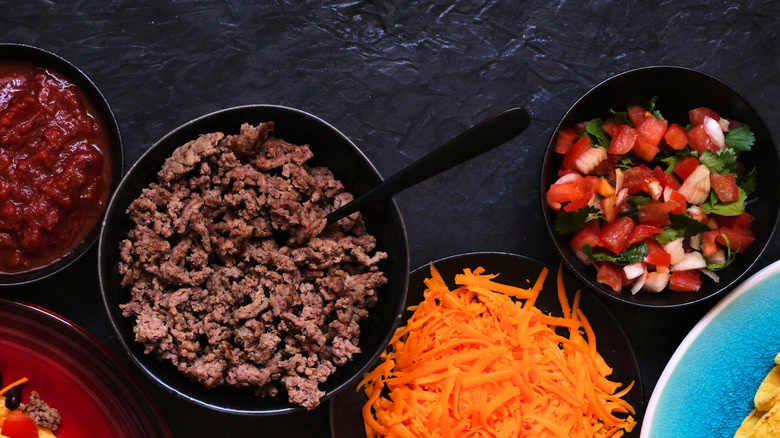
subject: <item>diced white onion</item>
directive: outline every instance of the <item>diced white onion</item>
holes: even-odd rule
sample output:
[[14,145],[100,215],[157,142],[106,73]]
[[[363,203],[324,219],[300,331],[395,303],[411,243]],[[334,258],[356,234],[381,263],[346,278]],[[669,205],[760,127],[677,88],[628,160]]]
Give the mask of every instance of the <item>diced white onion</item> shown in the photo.
[[689,237],[689,246],[693,249],[699,251],[701,248],[701,244],[702,238],[701,234],[697,234]]
[[638,262],[631,264],[623,266],[623,270],[627,279],[632,280],[640,276],[646,272],[646,269],[643,262]]
[[718,122],[723,132],[728,132],[730,129],[730,124],[728,120],[723,118],[719,118]]
[[709,195],[710,189],[710,170],[704,165],[698,165],[693,171],[685,180],[678,191],[684,196],[689,203],[699,205],[705,201]]
[[582,178],[581,176],[576,173],[567,173],[559,178],[554,184],[560,184],[574,182]]
[[725,263],[726,259],[725,251],[722,249],[718,249],[715,253],[708,257],[707,258],[707,262],[710,264],[715,264],[717,265]]
[[656,271],[657,272],[649,272],[646,277],[644,284],[641,290],[649,292],[659,292],[663,291],[666,287],[670,278],[670,274]]
[[705,268],[707,264],[702,254],[696,251],[691,251],[693,252],[686,253],[683,259],[679,262],[671,266],[671,271],[680,271],[696,269]]
[[671,258],[671,264],[673,265],[682,261],[685,256],[685,251],[683,247],[683,242],[684,238],[680,237],[662,246],[665,251],[670,254]]
[[714,272],[708,269],[704,268],[700,269],[699,270],[699,271],[716,282],[719,282],[719,275]]
[[713,142],[719,150],[725,148],[725,137],[723,131],[720,124],[712,118],[708,117],[704,117],[703,124],[705,130]]
[[631,290],[632,294],[636,294],[639,290],[641,290],[645,283],[647,277],[647,273],[645,270],[645,272],[634,280],[632,286]]

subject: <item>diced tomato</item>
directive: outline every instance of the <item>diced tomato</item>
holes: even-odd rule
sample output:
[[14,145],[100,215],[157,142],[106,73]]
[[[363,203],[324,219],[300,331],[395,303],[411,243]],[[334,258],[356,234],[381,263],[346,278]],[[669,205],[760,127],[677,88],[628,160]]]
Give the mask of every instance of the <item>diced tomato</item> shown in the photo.
[[698,291],[701,285],[701,280],[699,271],[695,270],[685,270],[681,271],[675,271],[671,273],[669,285],[669,289],[679,292],[685,292]]
[[687,211],[687,200],[684,195],[683,195],[676,190],[672,190],[669,197],[668,201],[672,201],[678,203],[677,207],[670,209],[669,213],[682,214]]
[[731,174],[722,175],[717,173],[712,172],[710,175],[710,181],[712,190],[714,190],[718,198],[723,202],[730,202],[737,201],[739,198],[738,188],[736,182]]
[[587,190],[590,192],[596,192],[601,185],[603,179],[598,177],[589,175],[584,178],[586,183]]
[[637,157],[646,162],[650,162],[660,150],[658,146],[654,144],[641,133],[637,138],[634,146],[631,151]]
[[652,265],[657,266],[669,267],[671,263],[671,255],[663,249],[661,245],[654,240],[650,239],[646,239],[645,241],[648,246],[649,251],[647,256],[645,257],[644,262]]
[[579,198],[575,199],[568,203],[563,206],[563,210],[569,212],[578,210],[588,205],[590,200],[590,195],[586,194],[586,195]]
[[559,132],[554,148],[555,152],[562,154],[566,154],[570,150],[574,143],[578,135],[576,133],[572,128],[567,128]]
[[688,131],[687,136],[690,147],[700,153],[709,150],[715,152],[719,149],[712,140],[703,125],[700,124],[693,127]]
[[590,149],[591,143],[587,136],[583,136],[571,147],[564,157],[563,162],[563,166],[568,169],[576,169],[576,163],[580,156]]
[[719,115],[714,111],[708,108],[704,107],[699,107],[689,111],[689,118],[693,127],[702,123],[705,117],[709,117],[717,121],[720,119]]
[[28,416],[19,411],[14,411],[4,420],[0,434],[1,434],[9,438],[38,438],[38,432],[34,421]]
[[663,138],[667,128],[668,122],[657,118],[653,116],[646,116],[639,124],[636,128],[636,131],[650,141],[652,145],[657,147]]
[[719,225],[729,227],[737,227],[746,229],[750,228],[754,219],[751,215],[746,212],[742,212],[739,216],[726,216],[714,215],[715,218]]
[[609,146],[608,153],[613,154],[620,155],[628,153],[634,146],[638,134],[637,130],[627,125],[620,125],[615,132],[615,134],[612,138]]
[[677,162],[673,168],[673,172],[677,174],[683,180],[687,178],[700,163],[696,157],[689,156]]
[[635,226],[635,227],[627,239],[627,245],[630,246],[634,244],[642,241],[649,237],[651,237],[656,234],[662,233],[663,229],[659,227],[648,225],[641,224]]
[[572,181],[552,184],[546,194],[546,200],[548,204],[555,209],[559,208],[559,204],[582,199],[585,199],[585,205],[589,201],[591,194],[589,195],[587,183],[583,177],[576,173],[569,177]]
[[661,203],[652,203],[643,205],[638,208],[638,219],[640,224],[655,226],[659,226],[670,225],[669,212],[678,208],[679,208],[679,203],[675,201],[669,201]]
[[569,244],[573,249],[581,250],[583,246],[587,244],[594,248],[600,243],[599,239],[600,229],[598,221],[592,221],[587,223],[583,229],[576,232]]
[[671,123],[673,124],[669,125],[664,135],[664,139],[671,148],[675,150],[682,150],[688,144],[687,131],[682,127],[675,123]]
[[615,220],[617,216],[616,203],[616,196],[612,195],[604,198],[600,200],[600,205],[602,214],[607,222],[611,222]]
[[606,133],[612,137],[614,137],[618,127],[622,125],[622,123],[618,118],[612,117],[603,122],[602,128]]
[[650,175],[650,170],[645,165],[641,164],[641,165],[629,168],[623,171],[623,186],[628,190],[628,194],[631,195],[635,194],[641,191],[643,187],[645,176]]
[[620,292],[622,285],[622,269],[611,262],[601,262],[596,265],[597,269],[597,280],[611,288],[614,292]]
[[701,244],[702,252],[705,257],[710,257],[716,253],[717,251],[716,239],[719,233],[717,230],[715,230],[704,232],[701,234],[702,240]]
[[647,111],[641,106],[631,106],[627,108],[628,116],[630,120],[634,127],[637,127],[644,118]]
[[604,225],[599,236],[601,246],[617,254],[627,247],[626,243],[628,237],[633,230],[635,225],[632,219],[628,217],[624,217],[615,220]]
[[675,190],[680,188],[681,184],[674,176],[665,172],[658,166],[657,166],[652,170],[651,174],[655,179],[659,181],[663,188],[670,187]]
[[719,227],[716,241],[723,246],[726,247],[726,240],[724,236],[728,238],[728,241],[732,250],[738,253],[742,253],[746,251],[750,245],[755,239],[754,233],[748,229],[736,227]]

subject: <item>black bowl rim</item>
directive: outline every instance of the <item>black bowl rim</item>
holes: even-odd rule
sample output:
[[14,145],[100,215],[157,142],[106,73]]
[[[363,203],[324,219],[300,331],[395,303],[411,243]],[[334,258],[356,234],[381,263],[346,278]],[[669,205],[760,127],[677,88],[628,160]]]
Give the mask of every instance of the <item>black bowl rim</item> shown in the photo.
[[[120,328],[115,320],[113,310],[108,302],[104,279],[107,274],[103,270],[101,260],[105,257],[103,253],[104,239],[107,234],[108,221],[104,219],[101,228],[98,249],[98,275],[102,301],[112,328],[122,348],[136,366],[160,388],[173,395],[201,407],[224,413],[245,416],[266,416],[304,411],[304,407],[291,405],[286,408],[260,410],[227,408],[194,397],[176,389],[154,374],[137,358],[123,338]],[[259,108],[276,109],[293,112],[311,118],[331,130],[351,146],[365,161],[381,181],[383,178],[374,165],[363,152],[345,135],[331,124],[312,114],[302,110],[286,106],[270,104],[250,104],[220,109],[195,118],[171,130],[144,152],[128,170],[115,190],[105,211],[113,211],[117,196],[129,182],[129,177],[133,174],[135,169],[144,158],[165,143],[179,132],[227,112],[255,109]],[[408,288],[410,265],[408,234],[395,198],[391,198],[387,200],[392,203],[393,209],[398,218],[404,240],[405,277],[402,281],[402,296],[391,327],[386,333],[381,343],[383,347],[374,352],[364,366],[359,369],[356,374],[320,398],[324,401],[345,388],[365,372],[383,351],[399,324],[405,308],[404,305]]]
[[593,291],[614,301],[627,305],[648,308],[680,308],[710,300],[717,296],[722,295],[744,278],[746,274],[752,270],[774,238],[780,223],[780,214],[776,215],[772,228],[768,237],[754,259],[749,265],[728,284],[724,284],[714,292],[697,299],[679,303],[655,304],[629,301],[623,298],[623,291],[619,294],[608,293],[595,286],[593,280],[587,276],[576,267],[561,249],[555,239],[556,232],[553,227],[553,218],[546,203],[546,180],[549,174],[545,171],[548,162],[554,154],[554,147],[555,135],[560,129],[563,122],[577,106],[603,86],[612,81],[622,77],[644,71],[657,70],[682,71],[703,76],[715,81],[732,92],[747,103],[756,115],[763,125],[767,127],[767,132],[774,148],[775,153],[780,161],[780,151],[769,127],[764,118],[754,105],[731,85],[712,75],[692,68],[673,65],[649,65],[628,70],[608,77],[589,89],[572,104],[560,119],[553,130],[542,161],[542,171],[540,175],[541,202],[546,228],[556,250],[570,271]]
[[[62,57],[48,50],[28,44],[0,42],[0,51],[11,49],[29,51],[31,57],[41,57],[43,62],[24,61],[50,68],[72,82],[81,82],[77,85],[92,100],[92,104],[99,110],[110,136],[115,132],[117,143],[110,145],[115,148],[112,152],[119,161],[119,175],[113,175],[108,200],[112,197],[117,188],[124,174],[125,164],[123,143],[120,129],[113,111],[105,97],[89,76],[74,64]],[[80,259],[97,241],[100,233],[95,233],[76,246],[73,250],[48,264],[31,270],[14,273],[0,273],[0,287],[15,286],[32,283],[49,277],[62,271]],[[101,219],[94,224],[92,229],[100,229],[108,211],[108,204],[105,205]],[[62,71],[62,67],[71,71]],[[89,89],[83,89],[85,84]],[[107,110],[104,115],[102,109]]]

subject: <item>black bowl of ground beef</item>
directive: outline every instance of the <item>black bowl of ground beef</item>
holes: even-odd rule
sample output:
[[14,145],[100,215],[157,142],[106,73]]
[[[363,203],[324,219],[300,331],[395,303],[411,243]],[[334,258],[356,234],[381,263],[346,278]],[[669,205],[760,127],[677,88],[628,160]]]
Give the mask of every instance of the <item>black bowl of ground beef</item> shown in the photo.
[[381,176],[362,152],[345,136],[323,120],[296,109],[269,105],[253,105],[222,110],[185,123],[154,144],[127,173],[109,204],[99,243],[99,275],[104,304],[120,343],[135,363],[160,387],[196,404],[219,411],[248,415],[270,415],[312,408],[358,378],[382,352],[398,324],[406,294],[410,261],[406,233],[398,207],[392,199],[379,202],[334,224],[326,225],[324,215],[380,182]]

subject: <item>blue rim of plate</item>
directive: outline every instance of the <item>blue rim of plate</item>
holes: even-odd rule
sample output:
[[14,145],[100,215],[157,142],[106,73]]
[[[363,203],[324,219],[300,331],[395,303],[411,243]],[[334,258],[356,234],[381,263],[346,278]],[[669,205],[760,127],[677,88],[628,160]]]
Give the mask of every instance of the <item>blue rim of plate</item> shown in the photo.
[[678,347],[663,371],[650,398],[641,431],[641,438],[660,437],[664,438],[697,436],[720,437],[732,437],[741,422],[753,408],[753,397],[760,382],[774,365],[774,358],[780,348],[780,261],[776,261],[752,276],[727,295],[694,326]]

